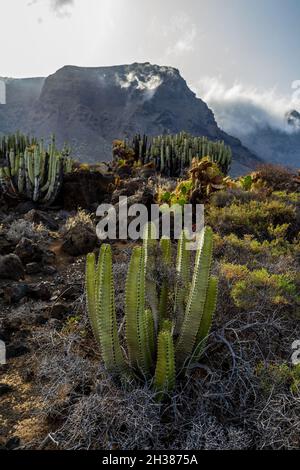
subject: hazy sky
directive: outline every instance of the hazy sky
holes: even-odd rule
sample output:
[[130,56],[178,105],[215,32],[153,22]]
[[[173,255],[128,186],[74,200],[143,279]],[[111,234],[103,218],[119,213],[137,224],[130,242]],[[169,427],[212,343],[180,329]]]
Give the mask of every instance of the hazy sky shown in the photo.
[[204,94],[203,83],[213,80],[225,89],[237,83],[246,90],[255,88],[258,93],[275,87],[276,92],[287,97],[292,94],[291,83],[300,78],[300,0],[101,0],[0,0],[0,16],[1,20],[0,37],[1,43],[0,76],[28,77],[49,75],[64,65],[96,66],[148,61],[177,67],[190,86]]

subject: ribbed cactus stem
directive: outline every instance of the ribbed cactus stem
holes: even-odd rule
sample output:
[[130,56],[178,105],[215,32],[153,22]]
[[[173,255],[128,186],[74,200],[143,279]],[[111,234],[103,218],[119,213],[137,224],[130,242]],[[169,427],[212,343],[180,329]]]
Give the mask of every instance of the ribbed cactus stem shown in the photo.
[[212,258],[213,238],[213,234],[210,227],[206,227],[202,231],[197,250],[196,255],[193,277],[188,300],[183,321],[182,326],[176,347],[176,358],[179,367],[185,366],[193,351],[195,344],[204,308],[209,280]]
[[161,399],[167,393],[172,392],[175,386],[175,380],[176,376],[175,369],[175,359],[173,339],[171,331],[167,329],[162,329],[159,334],[158,338],[157,353],[157,362],[155,372],[154,383],[154,387],[158,394],[158,398]]

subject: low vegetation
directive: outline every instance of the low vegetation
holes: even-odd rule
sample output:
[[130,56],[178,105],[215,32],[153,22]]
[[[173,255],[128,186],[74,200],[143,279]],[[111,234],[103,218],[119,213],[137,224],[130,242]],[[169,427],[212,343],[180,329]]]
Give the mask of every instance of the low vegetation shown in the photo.
[[[23,198],[20,209],[10,196],[18,193],[16,175],[4,176],[5,201],[0,212],[0,241],[2,273],[6,272],[5,257],[21,257],[17,265],[26,276],[13,282],[1,279],[1,336],[8,345],[9,359],[1,379],[11,392],[3,392],[6,416],[0,441],[3,448],[68,449],[174,450],[215,449],[300,449],[300,367],[292,359],[295,342],[300,341],[300,257],[299,176],[286,169],[268,166],[234,180],[226,175],[217,158],[207,158],[207,148],[203,147],[200,155],[193,155],[186,168],[179,154],[175,155],[176,145],[194,145],[190,136],[181,135],[157,140],[150,150],[150,139],[136,137],[132,146],[120,141],[115,143],[115,162],[107,169],[114,182],[112,192],[105,193],[105,201],[117,204],[119,195],[128,195],[133,202],[157,202],[164,205],[204,202],[206,227],[195,255],[186,250],[185,232],[178,243],[169,239],[153,240],[151,224],[143,242],[111,241],[100,246],[95,235],[95,206],[67,212],[57,197],[55,202],[59,207],[45,206],[45,191],[40,192],[32,213],[33,193]],[[7,146],[12,147],[15,155],[34,147],[32,158],[37,158],[40,143],[20,137],[2,141],[1,157],[7,161]],[[102,165],[76,165],[71,169],[78,173],[106,173]],[[166,164],[161,175],[156,172],[161,164],[161,154],[152,162],[149,158],[161,145]],[[169,151],[174,159],[168,162]],[[204,139],[201,145],[209,145]]]

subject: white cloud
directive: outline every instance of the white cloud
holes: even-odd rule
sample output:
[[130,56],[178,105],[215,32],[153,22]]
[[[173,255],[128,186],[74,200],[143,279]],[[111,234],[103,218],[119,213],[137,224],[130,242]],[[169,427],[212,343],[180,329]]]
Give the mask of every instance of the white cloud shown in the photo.
[[193,51],[195,47],[195,41],[197,34],[197,30],[196,26],[194,24],[190,25],[190,29],[187,31],[180,31],[181,37],[180,37],[176,40],[174,44],[168,46],[166,51],[167,55],[178,55]]
[[300,110],[300,82],[295,84],[290,96],[281,96],[275,88],[267,90],[261,91],[256,88],[243,86],[241,83],[236,83],[230,87],[226,87],[222,80],[216,78],[206,77],[198,82],[193,88],[197,95],[207,103],[213,110],[220,126],[225,130],[235,135],[244,135],[248,134],[256,128],[268,126],[286,131],[292,131],[291,127],[286,124],[285,113],[293,109]]
[[[59,17],[63,17],[70,16],[71,12],[70,7],[73,7],[74,5],[75,0],[47,0],[47,4],[48,3],[51,10]],[[28,6],[31,6],[40,2],[42,1],[40,0],[31,0],[28,4]]]

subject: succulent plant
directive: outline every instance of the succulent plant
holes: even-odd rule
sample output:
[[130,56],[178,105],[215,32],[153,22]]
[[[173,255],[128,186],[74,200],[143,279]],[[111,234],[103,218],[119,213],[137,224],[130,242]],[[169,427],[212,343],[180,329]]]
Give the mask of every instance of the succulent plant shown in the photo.
[[[190,259],[186,235],[183,231],[178,244],[176,265],[175,298],[173,308],[168,308],[171,301],[168,279],[163,279],[160,286],[156,285],[151,276],[155,270],[157,241],[153,238],[154,228],[150,223],[146,228],[144,246],[138,246],[133,249],[127,276],[125,300],[125,316],[126,334],[122,341],[124,350],[119,339],[115,307],[112,271],[112,259],[110,245],[102,244],[97,264],[93,253],[87,256],[86,271],[86,288],[87,308],[94,335],[101,349],[103,361],[107,370],[126,376],[133,375],[150,382],[153,377],[153,385],[160,398],[174,389],[176,376],[188,369],[190,363],[200,358],[210,329],[217,299],[217,278],[211,275],[213,231],[208,227],[204,228],[199,238],[198,242],[192,279],[190,279]],[[160,256],[164,264],[168,265],[172,264],[171,241],[165,238],[160,241]]]
[[139,160],[143,165],[153,161],[157,170],[169,176],[178,176],[182,173],[184,169],[191,166],[193,158],[200,160],[204,157],[208,157],[212,162],[217,164],[223,173],[227,174],[229,170],[232,158],[232,153],[230,147],[225,145],[222,141],[213,142],[205,137],[196,137],[184,132],[173,135],[163,135],[154,137],[150,139],[146,136],[135,135],[131,145],[124,143],[125,147],[133,152],[135,161]]
[[38,142],[36,140],[17,134],[7,138],[3,138],[1,142],[0,156],[4,163],[0,168],[0,184],[4,192],[14,197],[25,197],[35,202],[39,202],[46,205],[50,205],[55,199],[61,186],[63,175],[65,173],[71,172],[73,167],[73,161],[69,156],[70,150],[65,146],[61,153],[56,149],[54,136],[47,150],[45,150],[43,141]]

